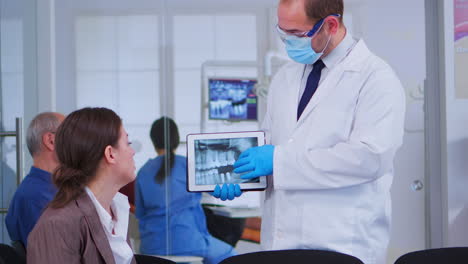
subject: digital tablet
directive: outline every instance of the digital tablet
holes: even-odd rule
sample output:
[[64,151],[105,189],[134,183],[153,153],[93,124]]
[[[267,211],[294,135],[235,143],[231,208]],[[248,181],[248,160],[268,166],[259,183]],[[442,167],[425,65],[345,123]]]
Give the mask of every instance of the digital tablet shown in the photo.
[[267,181],[266,177],[261,177],[250,179],[241,179],[241,174],[234,173],[233,165],[242,152],[252,147],[265,145],[265,135],[263,131],[255,131],[253,132],[212,133],[196,134],[191,134],[187,135],[187,190],[190,192],[203,192],[205,191],[212,192],[216,185],[221,185],[225,183],[231,183],[240,185],[241,190],[264,190],[267,186]]

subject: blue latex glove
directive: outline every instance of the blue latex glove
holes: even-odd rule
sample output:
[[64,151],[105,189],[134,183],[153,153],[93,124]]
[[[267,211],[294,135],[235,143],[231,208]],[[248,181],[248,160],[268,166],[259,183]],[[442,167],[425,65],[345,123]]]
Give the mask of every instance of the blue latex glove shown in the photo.
[[243,152],[241,154],[238,159],[234,164],[234,173],[241,173],[250,172],[241,176],[242,179],[250,179],[262,176],[272,175],[273,171],[273,161],[274,145],[262,145],[264,146],[250,148]]
[[214,192],[212,194],[214,197],[219,198],[224,201],[228,199],[228,200],[232,200],[237,197],[241,196],[242,192],[239,185],[237,184],[228,184],[224,183],[221,188],[219,185],[216,185]]

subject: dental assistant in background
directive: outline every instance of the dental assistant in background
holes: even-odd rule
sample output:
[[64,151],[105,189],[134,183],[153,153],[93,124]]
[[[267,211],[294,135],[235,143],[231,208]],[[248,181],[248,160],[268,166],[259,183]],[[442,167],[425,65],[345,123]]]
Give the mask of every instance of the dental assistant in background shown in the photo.
[[186,157],[176,155],[175,151],[179,144],[180,140],[177,124],[169,117],[162,117],[154,122],[150,131],[150,137],[158,156],[147,161],[139,171],[135,185],[136,191],[136,217],[138,218],[141,241],[140,251],[144,254],[153,255],[169,255],[184,256],[191,255],[203,257],[203,264],[216,264],[227,258],[237,254],[233,247],[213,237],[208,231],[206,218],[200,202],[202,193],[189,193],[186,188],[187,182],[187,168]]
[[[401,146],[404,131],[405,95],[401,83],[390,66],[370,51],[363,40],[354,39],[347,31],[343,21],[343,0],[281,0],[278,7],[278,34],[285,44],[289,56],[294,61],[283,66],[273,79],[269,90],[266,115],[262,127],[267,133],[270,145],[251,148],[242,153],[234,165],[236,173],[244,173],[243,178],[271,176],[269,187],[266,192],[262,218],[261,243],[264,250],[294,249],[299,248],[332,250],[356,256],[367,264],[385,263],[390,230],[391,210],[390,188],[393,180],[393,162],[397,149]],[[215,188],[214,196],[224,199],[233,199],[241,194],[237,185],[224,186]]]

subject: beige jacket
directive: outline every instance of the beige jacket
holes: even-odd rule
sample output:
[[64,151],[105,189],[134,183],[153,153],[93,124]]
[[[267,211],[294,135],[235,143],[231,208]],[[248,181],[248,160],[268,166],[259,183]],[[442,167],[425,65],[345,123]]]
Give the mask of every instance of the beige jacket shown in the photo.
[[[45,263],[52,264],[61,264],[65,263],[70,264],[80,263],[87,264],[115,264],[113,254],[96,210],[91,200],[84,191],[76,200],[74,200],[64,207],[59,209],[47,208],[41,216],[28,238],[27,259],[27,264],[41,264]],[[135,257],[131,264],[136,264]]]

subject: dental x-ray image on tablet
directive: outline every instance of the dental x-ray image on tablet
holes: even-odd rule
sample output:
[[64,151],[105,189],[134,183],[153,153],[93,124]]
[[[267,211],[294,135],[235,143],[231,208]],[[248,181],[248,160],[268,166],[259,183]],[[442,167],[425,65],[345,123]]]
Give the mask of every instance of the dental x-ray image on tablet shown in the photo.
[[264,133],[260,131],[254,132],[217,133],[203,134],[191,134],[187,136],[187,144],[188,186],[188,190],[196,192],[205,191],[213,191],[216,185],[220,185],[227,183],[239,184],[242,190],[260,190],[266,188],[266,177],[250,179],[241,179],[241,175],[234,172],[233,165],[242,152],[252,147],[259,146],[264,144]]
[[[240,174],[233,173],[233,165],[240,154],[241,153],[251,147],[257,146],[257,139],[252,137],[248,138],[207,139],[202,139],[194,141],[195,149],[195,182],[197,185],[218,184],[222,184],[227,182],[234,183],[240,183],[249,182],[240,178]],[[253,178],[251,182],[258,182],[258,178]]]

